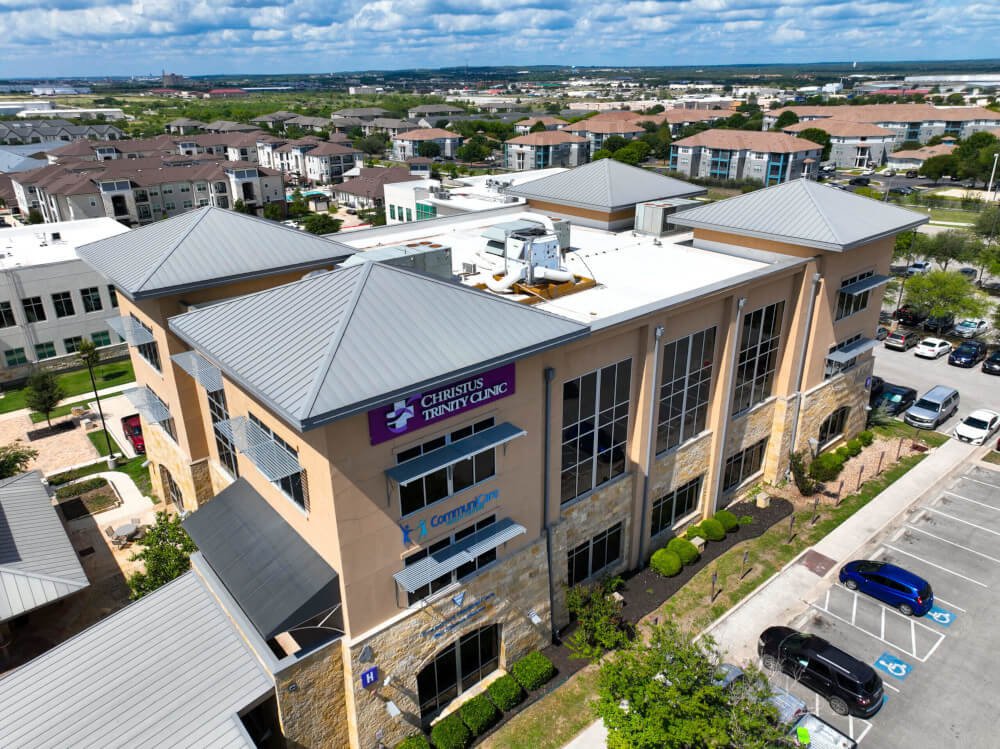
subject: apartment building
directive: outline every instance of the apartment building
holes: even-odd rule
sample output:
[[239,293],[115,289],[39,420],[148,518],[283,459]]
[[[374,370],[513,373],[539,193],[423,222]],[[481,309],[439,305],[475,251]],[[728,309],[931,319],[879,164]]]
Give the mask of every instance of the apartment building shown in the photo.
[[209,161],[187,160],[182,156],[169,161],[157,158],[137,159],[118,159],[99,162],[70,162],[17,173],[11,180],[19,208],[25,214],[33,208],[39,210],[47,223],[108,216],[130,226],[152,222],[206,205],[232,209],[239,200],[250,212],[260,214],[269,202],[284,203],[283,179],[279,171],[262,168],[251,162]]
[[334,184],[342,181],[344,173],[363,163],[363,154],[352,147],[323,140],[314,136],[307,136],[301,139],[285,140],[269,136],[257,139],[257,155],[259,163],[267,167],[274,168],[291,177],[296,181],[303,180],[318,184]]
[[279,110],[275,112],[261,115],[251,119],[249,123],[261,126],[282,128],[285,121],[291,120],[298,116],[297,114],[283,110]]
[[359,167],[359,175],[338,184],[333,188],[333,197],[340,205],[361,209],[376,208],[385,204],[385,187],[390,184],[420,180],[419,176],[415,175],[406,167]]
[[607,117],[603,115],[596,116],[567,126],[560,131],[586,138],[591,146],[589,156],[593,156],[594,152],[602,148],[605,142],[609,137],[616,136],[631,140],[646,131],[633,117]]
[[392,138],[393,150],[393,159],[397,161],[405,161],[410,158],[419,155],[418,150],[420,144],[426,142],[436,143],[440,148],[440,156],[451,159],[455,158],[457,149],[461,146],[464,140],[461,135],[441,128],[420,128],[397,134]]
[[380,107],[363,107],[359,108],[346,108],[332,112],[331,116],[331,120],[337,120],[347,118],[367,121],[372,120],[378,117],[386,117],[392,114],[390,111]]
[[806,129],[820,129],[830,136],[830,153],[827,160],[833,163],[839,168],[863,168],[870,164],[883,165],[894,147],[896,134],[891,130],[867,123],[826,118],[796,123],[781,130],[785,134],[798,136]]
[[541,123],[547,132],[561,129],[569,124],[566,120],[556,117],[546,117],[530,117],[514,124],[514,130],[517,135],[525,135],[530,133],[532,128]]
[[801,178],[816,179],[824,147],[801,138],[781,133],[711,129],[671,143],[670,169],[684,176],[738,180],[755,180],[767,186]]
[[685,128],[691,125],[701,123],[710,123],[727,118],[732,115],[731,111],[677,108],[679,109],[669,109],[661,113],[653,115],[641,115],[635,121],[639,123],[651,122],[658,125],[668,124],[673,135],[677,135]]
[[[691,231],[641,235],[592,229],[525,205],[345,234],[354,248],[421,248],[434,259],[449,250],[456,284],[361,256],[327,273],[301,273],[337,265],[351,251],[321,238],[275,236],[276,225],[230,226],[255,219],[208,209],[84,247],[84,257],[118,289],[122,316],[112,324],[129,339],[152,478],[163,498],[193,512],[183,521],[199,548],[192,572],[0,680],[0,735],[30,746],[55,743],[60,723],[39,718],[57,706],[82,736],[94,736],[114,716],[117,735],[134,744],[168,730],[176,742],[196,746],[248,745],[263,725],[298,746],[391,747],[464,699],[486,678],[550,639],[567,622],[564,589],[634,568],[685,526],[724,506],[753,483],[783,478],[790,453],[821,438],[831,448],[863,429],[875,327],[896,233],[924,224],[927,217],[803,179],[674,214],[673,221]],[[151,658],[130,679],[130,693],[157,697],[158,715],[122,713],[106,698],[118,674],[102,666],[99,649],[78,644],[101,639]]]
[[206,123],[189,118],[182,117],[170,121],[166,123],[167,133],[185,135],[196,133],[200,131],[205,127]]
[[792,111],[798,115],[800,122],[833,119],[870,124],[892,131],[897,146],[905,141],[918,141],[925,144],[931,137],[949,135],[962,139],[977,132],[987,131],[1000,127],[1000,113],[978,107],[940,107],[929,104],[880,104],[876,105],[796,106],[765,111],[762,129],[769,130],[784,111]]
[[18,121],[0,121],[0,143],[11,145],[38,143],[57,140],[68,142],[83,139],[108,140],[118,140],[126,137],[120,128],[110,124],[74,125],[65,120],[55,119],[54,120]]
[[560,130],[554,129],[517,136],[504,143],[504,163],[508,169],[518,171],[540,169],[551,167],[575,167],[590,161],[590,142],[588,138]]
[[379,117],[372,120],[364,122],[360,127],[364,135],[368,136],[377,133],[383,133],[391,139],[402,133],[408,132],[419,129],[421,126],[418,122],[411,120],[406,120],[382,117]]
[[429,104],[425,105],[418,105],[410,108],[407,112],[407,118],[414,120],[425,118],[439,119],[454,115],[461,115],[465,113],[464,109],[450,105],[444,104]]
[[114,287],[77,255],[77,247],[127,232],[127,228],[113,219],[104,217],[85,220],[0,229],[0,339],[0,382],[10,384],[25,380],[42,361],[47,369],[77,366],[75,354],[83,340],[92,341],[107,354],[128,356],[127,348],[108,331],[105,319],[115,313],[118,303]]
[[925,146],[918,149],[895,151],[887,156],[887,165],[891,168],[899,170],[906,170],[919,169],[927,159],[935,156],[948,155],[952,153],[956,147],[954,143],[940,143],[933,146]]

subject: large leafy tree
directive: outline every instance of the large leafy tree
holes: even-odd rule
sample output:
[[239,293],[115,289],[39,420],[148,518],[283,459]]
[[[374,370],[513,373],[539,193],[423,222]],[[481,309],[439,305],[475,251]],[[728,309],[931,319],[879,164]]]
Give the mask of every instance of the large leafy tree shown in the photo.
[[803,139],[814,143],[823,147],[821,159],[825,161],[829,159],[831,150],[831,136],[825,131],[818,128],[807,128],[799,133],[799,137]]
[[426,158],[434,158],[440,156],[441,150],[440,144],[429,140],[427,141],[421,141],[417,147],[417,155]]
[[65,397],[65,392],[55,374],[51,371],[39,370],[30,375],[25,391],[25,403],[31,409],[45,416],[48,426],[51,427],[51,413],[56,407],[61,399]]
[[765,749],[783,744],[783,731],[775,725],[776,710],[766,702],[769,692],[766,680],[755,669],[749,669],[742,680],[728,690],[717,683],[719,656],[709,637],[697,641],[668,621],[651,629],[648,639],[640,638],[628,648],[617,652],[602,664],[599,676],[598,699],[594,708],[609,730],[607,742],[609,749],[698,749],[718,748]]
[[198,549],[181,525],[179,516],[171,516],[165,511],[158,511],[154,524],[148,528],[146,534],[136,544],[143,548],[132,555],[131,560],[144,562],[145,571],[136,572],[129,577],[128,582],[132,599],[138,599],[176,578],[185,572],[190,568],[190,554]]
[[932,271],[907,280],[904,295],[905,302],[929,315],[938,316],[972,317],[981,316],[989,306],[966,277],[956,272]]
[[776,131],[780,131],[784,128],[796,123],[799,122],[799,118],[795,112],[791,110],[785,110],[779,114],[774,126],[772,129]]
[[342,221],[334,218],[327,213],[313,214],[306,217],[303,221],[303,226],[307,232],[315,234],[330,234],[339,231]]
[[925,255],[935,259],[945,271],[951,261],[962,262],[971,262],[979,256],[983,249],[982,243],[972,235],[966,232],[957,230],[950,230],[934,235],[928,245]]
[[19,440],[12,443],[0,446],[0,479],[5,479],[25,471],[30,462],[38,455],[38,450],[21,445]]
[[943,155],[933,156],[926,159],[918,170],[920,175],[931,179],[936,183],[942,176],[955,174],[958,168],[958,161],[954,154],[941,154]]

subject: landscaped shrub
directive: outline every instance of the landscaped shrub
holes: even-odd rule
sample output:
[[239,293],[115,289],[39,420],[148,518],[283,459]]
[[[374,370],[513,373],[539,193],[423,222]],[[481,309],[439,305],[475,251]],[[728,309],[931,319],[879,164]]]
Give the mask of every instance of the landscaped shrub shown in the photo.
[[539,651],[533,651],[513,664],[510,670],[512,675],[524,689],[529,691],[539,688],[555,675],[555,668],[549,659]]
[[688,527],[685,532],[685,538],[690,539],[697,537],[705,538],[703,529],[700,524],[695,524]]
[[474,736],[479,736],[491,727],[499,717],[499,712],[494,705],[483,693],[474,697],[460,707],[459,712],[463,720]]
[[671,577],[677,575],[681,570],[683,565],[681,559],[677,553],[666,548],[661,548],[652,555],[650,562],[650,567],[658,574],[665,577]]
[[703,521],[702,526],[708,540],[713,541],[720,541],[724,539],[726,534],[725,528],[720,521],[713,518]]
[[844,458],[836,453],[825,453],[816,457],[809,466],[809,475],[814,479],[821,482],[825,482],[833,480],[840,474],[843,468]]
[[79,496],[92,490],[108,486],[108,481],[103,478],[94,478],[59,488],[56,492],[56,499],[64,499]]
[[865,430],[859,433],[857,439],[861,442],[863,446],[869,446],[873,443],[874,439],[874,435],[871,431]]
[[807,469],[804,460],[803,453],[801,451],[791,453],[790,458],[790,468],[796,486],[802,496],[811,496],[819,489],[818,482],[809,477]]
[[421,734],[415,735],[405,739],[396,745],[395,749],[430,749],[430,744],[425,736]]
[[431,739],[436,749],[466,749],[472,737],[469,729],[462,720],[459,713],[452,713],[434,725],[431,731]]
[[694,562],[699,556],[699,552],[696,546],[690,541],[686,539],[676,537],[669,540],[665,548],[669,551],[676,553],[680,559],[683,565],[688,565]]
[[[624,645],[631,639],[630,627],[622,616],[619,604],[604,587],[578,585],[566,590],[566,608],[579,623],[579,627],[569,639],[568,646],[574,657],[596,658],[608,650],[615,649]],[[532,688],[523,683],[526,688]]]
[[742,526],[748,525],[753,523],[753,519],[750,515],[746,515],[739,518],[739,524]]
[[730,532],[738,528],[739,523],[737,517],[732,513],[725,509],[717,511],[714,515],[714,519],[721,523],[726,532]]
[[836,449],[835,454],[845,461],[851,457],[849,448],[844,444]]
[[521,686],[513,676],[508,674],[501,677],[489,685],[487,689],[487,693],[494,704],[502,711],[508,711],[519,705],[524,698],[524,692]]
[[862,451],[863,447],[862,442],[857,439],[853,439],[848,442],[846,446],[848,450],[850,457],[854,457],[858,455]]

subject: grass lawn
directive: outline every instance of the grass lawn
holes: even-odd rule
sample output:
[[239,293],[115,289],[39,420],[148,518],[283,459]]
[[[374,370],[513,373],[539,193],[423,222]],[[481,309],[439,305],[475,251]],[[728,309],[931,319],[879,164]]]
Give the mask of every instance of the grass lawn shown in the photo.
[[[54,418],[64,416],[71,413],[72,408],[77,407],[86,407],[88,400],[84,400],[75,403],[59,406],[50,413],[50,418]],[[46,420],[45,415],[37,412],[30,412],[29,417],[32,423],[39,423]]]
[[1000,465],[1000,453],[994,450],[988,453],[982,460],[988,463]]
[[[134,381],[135,377],[132,365],[130,360],[103,363],[95,367],[95,380],[99,389],[125,384]],[[58,375],[58,379],[64,391],[67,398],[92,392],[89,372],[85,369],[69,372]],[[24,388],[5,391],[4,396],[0,401],[0,413],[5,413],[25,408]]]
[[[930,218],[931,222],[966,223],[973,224],[977,220],[979,213],[970,211],[936,208],[930,208]],[[926,212],[926,209],[913,206],[906,207],[917,210],[921,212]]]
[[595,720],[589,705],[596,700],[598,667],[591,663],[549,694],[543,697],[510,720],[480,745],[481,749],[558,749]]
[[114,439],[103,430],[98,430],[87,434],[88,438],[98,451],[99,455],[103,457],[108,455],[108,441],[109,439],[113,451],[118,454],[122,454],[121,450]]
[[895,418],[890,425],[871,427],[871,431],[882,437],[893,439],[901,437],[912,439],[916,439],[932,447],[938,447],[949,439],[948,435],[938,432],[926,430],[918,430]]
[[[127,474],[134,482],[142,494],[150,498],[156,505],[159,501],[152,489],[148,468],[142,465],[146,460],[145,454],[118,464],[116,470]],[[101,461],[84,467],[52,475],[48,479],[49,485],[58,486],[88,475],[107,471],[107,466],[105,462]]]

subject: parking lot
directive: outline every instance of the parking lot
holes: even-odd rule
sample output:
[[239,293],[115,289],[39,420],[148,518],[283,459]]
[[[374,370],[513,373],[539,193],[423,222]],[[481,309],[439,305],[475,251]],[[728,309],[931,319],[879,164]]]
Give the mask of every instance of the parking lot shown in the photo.
[[925,617],[908,617],[861,593],[853,593],[837,581],[810,603],[810,609],[790,622],[790,626],[822,636],[855,657],[874,666],[884,682],[886,696],[883,708],[869,720],[837,716],[823,699],[782,674],[773,677],[777,683],[806,701],[809,709],[868,747],[991,747],[1000,745],[993,719],[996,690],[1000,683],[1000,651],[996,625],[1000,612],[1000,600],[995,592],[1000,586],[1000,473],[977,466],[966,469],[943,490],[917,505],[860,555],[906,568],[931,583],[936,605]]
[[956,388],[960,394],[960,406],[957,414],[938,427],[938,431],[950,434],[955,425],[972,411],[981,408],[1000,411],[1000,377],[983,373],[980,364],[968,369],[949,365],[946,356],[933,360],[916,357],[912,350],[904,352],[887,349],[880,343],[874,350],[875,361],[874,374],[893,384],[914,388],[919,396],[935,385],[945,385]]

